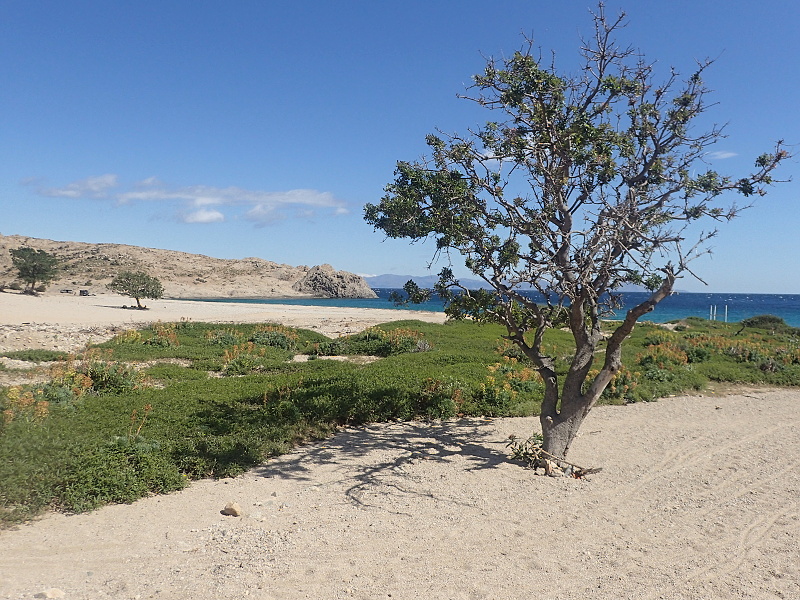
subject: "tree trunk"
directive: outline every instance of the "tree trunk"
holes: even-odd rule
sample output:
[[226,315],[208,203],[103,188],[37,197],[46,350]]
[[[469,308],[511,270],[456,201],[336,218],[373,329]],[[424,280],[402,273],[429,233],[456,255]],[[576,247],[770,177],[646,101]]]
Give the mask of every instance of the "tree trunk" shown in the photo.
[[137,296],[135,299],[136,300],[138,309],[142,309],[142,304],[141,306],[140,300]]
[[554,416],[543,413],[540,418],[543,435],[542,449],[548,454],[547,458],[558,464],[565,458],[582,423],[589,411],[588,407],[584,410],[580,408],[572,411],[568,414],[561,413]]

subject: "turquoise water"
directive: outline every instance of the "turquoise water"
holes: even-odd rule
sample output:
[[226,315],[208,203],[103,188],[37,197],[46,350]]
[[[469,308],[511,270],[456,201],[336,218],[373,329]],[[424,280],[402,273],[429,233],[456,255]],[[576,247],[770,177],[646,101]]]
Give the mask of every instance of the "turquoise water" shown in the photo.
[[[770,314],[783,318],[789,325],[800,327],[800,295],[758,294],[680,293],[671,296],[662,301],[654,311],[642,318],[655,322],[665,322],[693,316],[709,319],[711,307],[716,307],[716,320],[725,321],[725,311],[727,306],[727,321],[734,322],[757,315]],[[211,302],[233,302],[263,304],[289,304],[293,305],[391,309],[441,311],[444,303],[436,299],[419,305],[396,306],[388,300],[389,293],[396,290],[382,288],[374,290],[380,296],[376,299],[236,299],[226,298],[197,300]],[[622,294],[626,307],[616,313],[621,319],[626,309],[648,298],[648,293],[631,292]]]

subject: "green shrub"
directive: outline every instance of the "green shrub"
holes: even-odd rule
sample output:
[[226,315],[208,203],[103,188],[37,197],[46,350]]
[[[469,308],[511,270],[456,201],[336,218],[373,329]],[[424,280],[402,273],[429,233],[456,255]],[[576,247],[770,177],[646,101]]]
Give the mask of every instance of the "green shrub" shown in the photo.
[[781,334],[800,335],[800,329],[787,325],[783,319],[774,315],[766,314],[743,319],[740,323],[741,328],[739,334],[747,327],[757,329],[766,330],[773,334]]
[[229,376],[243,375],[251,373],[260,368],[262,364],[261,358],[256,355],[250,354],[242,354],[232,359],[224,364],[223,369],[224,375]]
[[296,339],[296,335],[293,337],[287,332],[275,330],[269,330],[265,331],[257,331],[247,340],[257,345],[268,346],[279,348],[294,352],[297,348]]
[[182,317],[179,321],[175,323],[177,331],[193,331],[195,328],[195,323],[191,321],[191,319]]
[[[79,512],[109,502],[127,502],[146,494],[180,488],[188,478],[237,475],[267,457],[287,451],[300,441],[325,437],[339,425],[398,419],[445,418],[454,415],[529,415],[538,412],[544,384],[517,347],[500,345],[503,328],[464,321],[438,325],[405,320],[332,341],[315,332],[253,324],[229,326],[199,323],[163,327],[177,336],[177,346],[145,346],[140,340],[157,334],[144,330],[139,341],[111,341],[77,358],[53,364],[53,381],[35,386],[19,386],[0,392],[0,410],[4,419],[0,436],[0,521],[5,524],[27,519],[52,505]],[[618,403],[652,399],[702,387],[707,380],[800,385],[800,354],[796,335],[753,330],[735,336],[735,327],[699,319],[686,321],[691,331],[669,333],[654,325],[637,326],[623,350],[623,362],[633,370],[622,369],[601,398],[601,402]],[[384,359],[363,365],[329,360],[290,363],[292,351],[281,346],[287,338],[306,351],[327,350],[334,354],[383,352]],[[574,349],[569,332],[550,331],[545,338],[546,354],[555,357],[556,372],[563,376]],[[149,367],[145,373],[164,385],[160,388],[138,386],[141,378],[122,361],[165,359],[189,359],[191,367],[161,362]],[[135,411],[144,405],[155,407],[139,420]],[[278,340],[278,346],[255,343],[260,333],[267,334],[261,341]],[[210,369],[238,377],[207,377]],[[594,369],[604,359],[601,348]]]
[[341,340],[330,340],[332,341],[320,342],[315,343],[308,349],[308,353],[314,356],[336,356],[346,354],[345,343]]
[[67,359],[70,355],[66,352],[41,349],[27,349],[17,351],[3,352],[2,355],[8,358],[25,361],[34,362],[50,362]]
[[275,347],[258,346],[251,341],[240,345],[236,345],[224,351],[222,366],[222,372],[226,375],[243,375],[258,371],[264,371],[271,368],[279,367],[292,356],[291,352]]
[[62,382],[50,381],[38,387],[37,392],[37,396],[55,406],[72,406],[82,395],[77,391],[81,389]]
[[400,354],[415,352],[427,352],[433,348],[430,342],[424,339],[424,334],[418,330],[402,327],[384,328],[378,327],[371,327],[360,333],[349,336],[345,336],[332,341],[317,343],[309,349],[309,353],[323,356],[342,355],[365,355],[385,357]]
[[678,346],[671,342],[664,342],[657,345],[647,345],[645,351],[638,355],[636,363],[643,367],[656,367],[662,369],[681,366],[688,363],[688,358],[686,353]]
[[674,343],[678,336],[667,331],[657,331],[646,336],[643,342],[645,346],[662,345],[660,344]]
[[208,332],[206,338],[209,344],[221,346],[232,346],[245,340],[244,335],[231,328],[227,329],[220,329]]
[[502,361],[488,366],[488,374],[483,382],[473,395],[473,405],[467,404],[471,410],[487,416],[495,416],[509,414],[514,406],[520,402],[520,398],[527,398],[534,397],[540,401],[543,395],[544,388],[541,378],[535,370],[518,362],[516,358],[504,357]]
[[89,351],[80,359],[70,357],[66,360],[58,361],[50,367],[49,380],[42,384],[24,386],[34,399],[64,406],[73,404],[87,394],[121,394],[133,391],[141,384],[142,377],[134,368],[124,363],[104,360],[109,354],[104,355],[96,351]]
[[[647,396],[639,388],[642,377],[641,372],[633,372],[623,365],[617,372],[605,389],[601,396],[602,403],[615,404],[620,404],[642,400]],[[599,369],[594,369],[589,372],[587,380],[584,385],[584,394],[587,390],[593,380],[599,373]]]
[[164,323],[158,322],[151,326],[152,335],[143,341],[144,344],[159,347],[174,347],[180,345],[177,333],[177,325],[174,323]]
[[96,393],[103,394],[121,394],[135,390],[141,382],[141,376],[135,369],[123,363],[108,362],[100,361],[91,361],[86,366],[85,372],[92,381],[92,388]]
[[788,326],[783,319],[774,315],[766,314],[743,319],[740,323],[743,327],[748,327],[766,329],[782,329]]
[[689,347],[685,349],[686,356],[689,363],[698,363],[707,361],[711,359],[712,354],[710,350],[703,347]]
[[141,440],[132,442],[122,438],[111,442],[98,451],[88,452],[75,458],[58,491],[59,504],[66,510],[78,513],[88,511],[109,503],[129,503],[151,493],[164,493],[184,488],[187,480],[168,457],[157,451],[159,446]]
[[666,369],[654,367],[652,367],[644,371],[644,377],[651,381],[663,383],[672,381],[674,378],[674,374],[670,371]]

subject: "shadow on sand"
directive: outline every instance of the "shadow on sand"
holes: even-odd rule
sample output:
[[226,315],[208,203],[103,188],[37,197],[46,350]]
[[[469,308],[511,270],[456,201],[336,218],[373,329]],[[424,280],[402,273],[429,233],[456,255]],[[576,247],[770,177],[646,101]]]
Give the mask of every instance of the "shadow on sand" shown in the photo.
[[459,467],[468,470],[491,469],[511,462],[505,450],[506,440],[500,439],[491,421],[476,418],[438,423],[412,422],[400,422],[368,425],[354,430],[345,430],[316,445],[299,448],[293,452],[256,467],[253,472],[262,477],[308,481],[317,481],[320,467],[330,466],[334,459],[343,479],[352,479],[352,484],[347,487],[346,496],[354,504],[365,505],[364,491],[377,485],[395,487],[400,492],[411,493],[407,487],[399,488],[397,482],[391,483],[388,476],[404,472],[406,466],[422,460],[451,463],[458,457]]

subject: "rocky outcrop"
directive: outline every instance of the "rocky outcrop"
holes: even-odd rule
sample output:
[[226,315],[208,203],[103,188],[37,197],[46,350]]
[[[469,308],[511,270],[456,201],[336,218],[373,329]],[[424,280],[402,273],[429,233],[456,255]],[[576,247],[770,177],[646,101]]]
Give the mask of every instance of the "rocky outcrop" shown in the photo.
[[58,276],[48,287],[48,293],[58,293],[63,290],[75,293],[81,288],[93,293],[106,293],[106,284],[122,270],[144,271],[162,282],[165,296],[175,298],[274,298],[303,296],[349,298],[374,298],[375,294],[363,278],[352,273],[334,270],[329,264],[320,267],[292,266],[254,257],[239,259],[220,259],[197,254],[117,244],[93,244],[78,242],[66,242],[20,236],[0,236],[0,284],[11,285],[18,275],[11,265],[10,249],[25,246],[43,250],[56,256],[60,267]]
[[292,285],[295,291],[320,297],[337,298],[373,298],[378,297],[362,277],[345,271],[336,271],[331,265],[326,264],[310,268],[304,278]]

